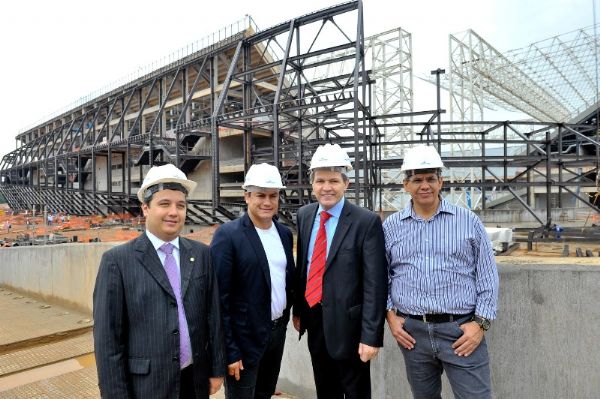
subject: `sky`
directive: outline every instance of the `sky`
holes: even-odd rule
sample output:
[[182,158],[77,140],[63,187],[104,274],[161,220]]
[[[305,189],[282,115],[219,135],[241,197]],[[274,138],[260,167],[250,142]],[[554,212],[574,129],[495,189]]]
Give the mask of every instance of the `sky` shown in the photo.
[[[261,30],[299,16],[341,3],[334,0],[248,0],[204,1],[105,0],[98,2],[67,0],[21,0],[4,3],[0,16],[0,157],[15,149],[15,136],[55,112],[94,91],[223,27],[250,15]],[[363,0],[365,35],[369,36],[399,27],[411,33],[413,41],[413,68],[416,75],[424,76],[434,69],[448,67],[448,34],[472,29],[502,52],[517,48],[557,35],[593,25],[594,0],[373,0]],[[435,92],[418,92],[415,86],[415,110],[435,109]],[[600,4],[596,4],[596,19],[600,22]]]

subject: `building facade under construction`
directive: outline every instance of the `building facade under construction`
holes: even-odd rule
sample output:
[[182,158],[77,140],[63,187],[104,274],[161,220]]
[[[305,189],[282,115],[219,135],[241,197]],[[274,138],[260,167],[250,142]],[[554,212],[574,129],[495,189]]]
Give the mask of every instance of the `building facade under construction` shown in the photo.
[[[78,215],[141,212],[136,193],[149,166],[173,162],[199,185],[189,197],[188,218],[190,223],[216,224],[237,217],[243,209],[242,179],[251,164],[265,162],[279,166],[286,189],[282,192],[280,218],[292,225],[296,208],[312,200],[307,171],[310,158],[317,145],[331,142],[346,148],[355,165],[347,198],[375,211],[393,211],[405,205],[400,169],[405,149],[416,144],[434,145],[441,153],[447,168],[443,194],[454,202],[491,215],[495,209],[517,210],[535,223],[547,224],[564,214],[565,209],[583,207],[597,213],[597,173],[599,165],[597,59],[578,59],[572,48],[583,48],[591,54],[598,53],[598,38],[585,30],[571,42],[550,43],[556,54],[571,54],[573,67],[567,72],[540,64],[534,68],[564,79],[553,86],[546,80],[532,78],[521,59],[550,59],[539,44],[535,49],[503,55],[470,30],[465,37],[451,36],[449,72],[438,70],[432,76],[438,90],[438,107],[432,110],[414,110],[411,34],[400,28],[365,38],[362,1],[352,1],[292,19],[267,29],[258,30],[250,17],[233,24],[152,69],[85,101],[17,135],[17,147],[0,161],[0,190],[13,210],[37,209]],[[490,105],[516,109],[531,117],[525,121],[485,121],[483,109]],[[442,88],[450,94],[450,109],[444,110],[439,99]]]

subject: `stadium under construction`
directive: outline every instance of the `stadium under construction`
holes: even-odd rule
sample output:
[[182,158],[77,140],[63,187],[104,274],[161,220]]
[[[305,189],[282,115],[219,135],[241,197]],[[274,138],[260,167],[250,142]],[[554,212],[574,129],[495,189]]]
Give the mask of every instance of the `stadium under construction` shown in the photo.
[[[135,195],[149,166],[173,162],[199,185],[190,195],[187,215],[190,223],[216,224],[237,217],[244,207],[242,185],[245,170],[253,163],[266,162],[279,166],[287,189],[282,192],[281,218],[293,225],[296,208],[312,200],[307,165],[316,146],[330,141],[347,149],[355,165],[347,198],[376,211],[393,211],[405,205],[400,169],[405,149],[420,142],[439,148],[446,166],[443,196],[477,211],[484,220],[511,214],[512,219],[546,226],[579,208],[599,213],[597,197],[600,156],[598,120],[598,40],[594,27],[572,32],[502,54],[472,30],[449,37],[449,70],[434,70],[428,80],[437,87],[437,109],[415,111],[414,98],[411,34],[400,28],[365,38],[362,1],[352,1],[292,19],[260,31],[249,17],[185,48],[173,58],[85,100],[17,136],[17,148],[0,161],[0,192],[13,210],[35,209],[79,215],[141,212]],[[517,110],[529,118],[517,122],[484,120],[487,108]],[[442,109],[440,96],[449,93],[449,109]]]

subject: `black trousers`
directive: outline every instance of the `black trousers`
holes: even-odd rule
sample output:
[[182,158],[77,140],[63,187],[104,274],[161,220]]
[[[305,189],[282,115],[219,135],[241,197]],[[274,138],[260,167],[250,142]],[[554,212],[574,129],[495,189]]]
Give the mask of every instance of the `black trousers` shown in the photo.
[[358,344],[355,354],[347,359],[337,360],[330,357],[326,347],[323,329],[323,319],[321,305],[317,303],[309,312],[307,320],[308,343],[313,369],[318,399],[371,399],[370,368],[370,362],[362,362],[358,354]]
[[191,365],[181,370],[180,389],[180,396],[179,394],[180,399],[195,399],[196,397],[194,388],[193,365]]
[[287,323],[282,323],[277,325],[272,329],[267,347],[260,360],[258,365],[244,365],[244,369],[240,374],[240,380],[237,380],[232,376],[227,375],[225,381],[225,397],[228,399],[270,399],[275,392],[280,370],[285,343]]

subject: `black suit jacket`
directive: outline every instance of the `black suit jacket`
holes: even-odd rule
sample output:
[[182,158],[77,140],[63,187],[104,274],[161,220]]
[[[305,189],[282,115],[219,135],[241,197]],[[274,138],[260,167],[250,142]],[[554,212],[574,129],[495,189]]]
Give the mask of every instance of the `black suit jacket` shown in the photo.
[[[387,261],[385,257],[384,239],[381,221],[377,214],[352,204],[346,199],[331,245],[323,278],[322,310],[325,341],[328,352],[331,357],[338,360],[346,359],[357,354],[359,343],[380,348],[383,344],[383,328],[387,298]],[[307,278],[307,258],[310,236],[319,204],[313,203],[300,208],[297,218],[298,226],[297,257],[297,284],[294,307],[294,315],[300,317],[301,325],[300,337],[306,328],[304,320],[309,309],[304,296]]]
[[[211,243],[211,254],[218,278],[222,312],[223,326],[227,351],[227,364],[242,360],[245,366],[253,367],[259,363],[270,337],[271,325],[271,280],[267,257],[257,232],[249,216],[245,214],[240,218],[224,224],[216,232]],[[289,320],[289,311],[293,300],[292,293],[294,272],[293,239],[290,229],[273,220],[280,236],[287,259],[286,280],[287,307],[283,315]]]
[[[179,398],[179,359],[178,310],[175,297],[166,273],[157,253],[145,233],[138,238],[105,252],[102,257],[94,291],[94,344],[100,391],[103,398]],[[206,245],[180,237],[180,261],[182,296],[191,340],[196,397],[208,399],[209,377],[224,376],[226,370],[216,277],[210,261],[209,249]]]

